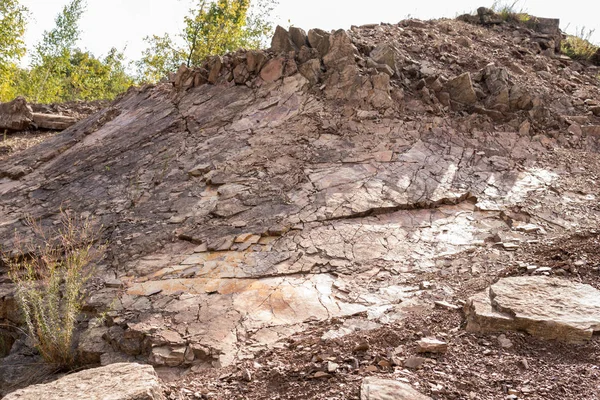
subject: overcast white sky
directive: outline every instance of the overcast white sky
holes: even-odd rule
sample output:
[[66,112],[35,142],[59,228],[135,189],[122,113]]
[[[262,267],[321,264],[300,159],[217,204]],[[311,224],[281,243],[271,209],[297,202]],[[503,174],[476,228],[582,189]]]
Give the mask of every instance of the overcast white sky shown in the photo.
[[[195,0],[87,0],[87,10],[81,22],[82,36],[79,46],[98,56],[106,54],[111,47],[126,48],[126,56],[131,60],[137,59],[144,47],[143,38],[150,34],[177,33],[183,28],[183,18]],[[397,0],[280,0],[274,14],[274,21],[286,27],[290,24],[307,29],[317,27],[328,30],[370,23],[388,22],[395,23],[409,16],[424,19],[451,17],[474,10],[480,6],[490,6],[493,0],[419,0],[415,1]],[[572,33],[577,26],[596,30],[592,41],[600,43],[600,0],[523,0],[516,6],[534,15],[544,17],[560,18],[562,29]],[[26,38],[28,45],[32,45],[39,41],[44,31],[52,28],[55,16],[69,0],[20,0],[30,9],[32,16]]]

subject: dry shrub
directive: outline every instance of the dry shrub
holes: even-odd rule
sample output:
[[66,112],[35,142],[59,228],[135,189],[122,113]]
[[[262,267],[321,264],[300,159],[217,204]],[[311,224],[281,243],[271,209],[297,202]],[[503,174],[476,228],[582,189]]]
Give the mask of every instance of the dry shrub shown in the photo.
[[26,242],[17,237],[15,250],[8,259],[11,278],[16,286],[16,299],[22,313],[28,334],[46,362],[65,369],[73,365],[74,359],[73,338],[77,320],[83,306],[85,285],[92,273],[91,263],[102,253],[92,247],[99,234],[89,219],[76,218],[61,210],[59,223],[55,229],[47,230],[42,227],[41,223],[30,217],[26,219],[34,235]]
[[562,44],[562,53],[573,59],[580,60],[589,60],[596,54],[598,47],[591,43],[591,39],[595,30],[591,29],[587,29],[583,27],[581,28],[577,28],[574,35],[567,35],[566,39]]

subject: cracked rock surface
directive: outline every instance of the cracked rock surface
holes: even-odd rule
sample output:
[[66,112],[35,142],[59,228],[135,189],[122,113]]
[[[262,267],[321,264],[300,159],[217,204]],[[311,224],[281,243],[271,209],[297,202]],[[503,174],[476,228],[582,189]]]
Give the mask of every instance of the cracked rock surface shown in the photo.
[[[288,31],[278,30],[274,50],[241,52],[211,59],[194,69],[181,68],[170,82],[130,90],[110,106],[39,145],[0,162],[0,239],[9,251],[14,245],[14,232],[29,233],[22,216],[29,214],[51,227],[61,206],[104,227],[103,238],[110,244],[96,274],[98,281],[85,306],[91,318],[80,348],[81,358],[104,364],[136,358],[158,367],[226,367],[251,358],[316,323],[359,315],[375,326],[403,321],[412,312],[432,309],[436,301],[453,300],[459,291],[453,281],[468,281],[501,269],[496,260],[510,259],[523,247],[553,237],[597,228],[599,222],[597,176],[600,118],[587,111],[600,101],[600,91],[593,70],[573,61],[543,55],[529,28],[489,30],[457,21],[408,21],[395,25],[366,26],[332,32],[311,30],[303,40],[286,37]],[[0,318],[17,323],[10,282],[0,268]],[[92,319],[106,310],[109,320],[101,327]],[[541,66],[552,73],[551,82],[536,72]],[[490,60],[488,47],[493,46],[496,56]]]

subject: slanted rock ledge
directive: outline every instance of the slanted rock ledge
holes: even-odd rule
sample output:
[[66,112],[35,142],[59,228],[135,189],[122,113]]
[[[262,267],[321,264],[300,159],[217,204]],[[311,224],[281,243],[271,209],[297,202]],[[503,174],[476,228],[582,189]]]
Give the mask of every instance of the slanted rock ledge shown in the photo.
[[83,400],[87,399],[118,400],[164,400],[158,378],[152,366],[132,363],[119,363],[100,368],[87,370],[63,377],[51,383],[31,386],[11,393],[4,397],[5,400],[29,400],[40,399],[51,400],[78,399]]
[[472,297],[465,307],[467,318],[467,331],[487,332],[508,330],[525,331],[537,337],[570,342],[579,342],[591,339],[594,332],[600,332],[600,291],[591,286],[558,278],[537,276],[503,278],[487,290]]

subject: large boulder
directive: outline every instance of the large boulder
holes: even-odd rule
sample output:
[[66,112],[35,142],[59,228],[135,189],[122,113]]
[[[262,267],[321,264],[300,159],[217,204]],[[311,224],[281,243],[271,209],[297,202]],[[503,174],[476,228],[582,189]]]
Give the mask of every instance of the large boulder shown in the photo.
[[589,285],[557,278],[538,276],[502,278],[487,290],[472,297],[465,307],[467,318],[467,330],[478,332],[491,332],[508,330],[523,331],[544,339],[554,339],[569,342],[580,342],[590,339],[595,332],[600,332],[600,291]]
[[33,114],[24,97],[18,97],[9,103],[0,103],[0,130],[12,130],[16,131],[28,129],[33,120]]
[[368,377],[363,380],[361,387],[361,400],[431,400],[431,398],[420,393],[414,389],[408,384],[403,382],[385,379],[381,379],[373,377]]
[[45,400],[84,399],[95,400],[99,399],[108,400],[164,400],[158,378],[152,366],[132,363],[119,363],[95,369],[91,369],[68,375],[48,384],[35,385],[13,392],[4,397],[5,400],[35,400],[43,398]]

